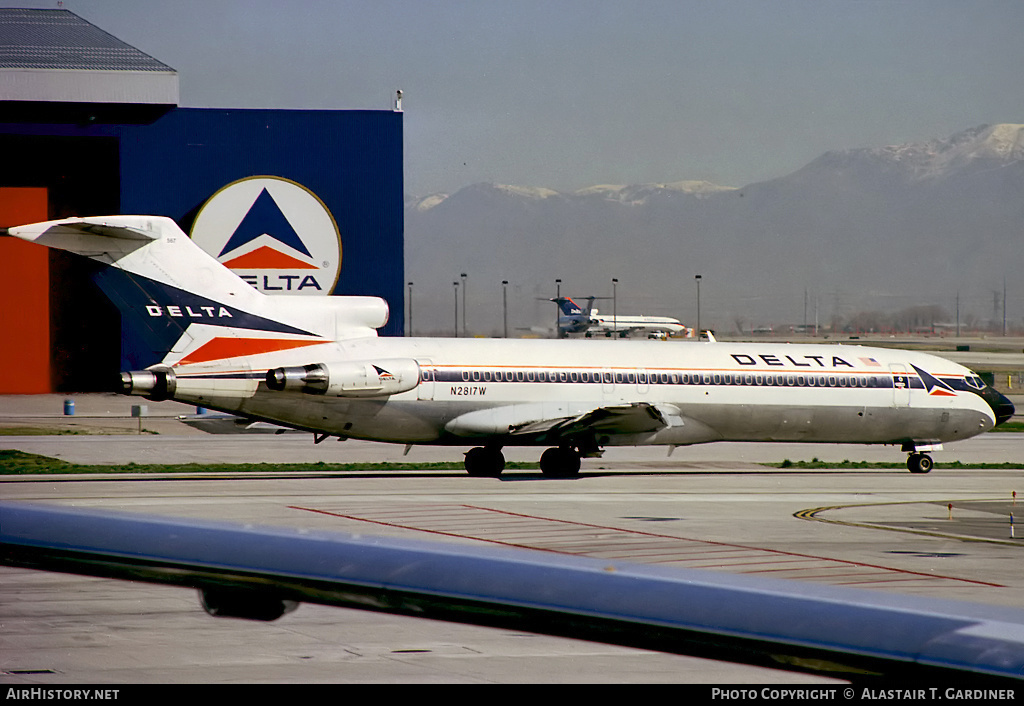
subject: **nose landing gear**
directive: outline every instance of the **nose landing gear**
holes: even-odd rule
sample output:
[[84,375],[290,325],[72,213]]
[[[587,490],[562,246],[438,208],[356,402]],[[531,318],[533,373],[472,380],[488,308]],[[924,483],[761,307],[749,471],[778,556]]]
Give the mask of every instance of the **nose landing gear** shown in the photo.
[[925,453],[914,452],[908,456],[907,464],[908,470],[912,473],[927,473],[933,469],[933,461],[929,455]]

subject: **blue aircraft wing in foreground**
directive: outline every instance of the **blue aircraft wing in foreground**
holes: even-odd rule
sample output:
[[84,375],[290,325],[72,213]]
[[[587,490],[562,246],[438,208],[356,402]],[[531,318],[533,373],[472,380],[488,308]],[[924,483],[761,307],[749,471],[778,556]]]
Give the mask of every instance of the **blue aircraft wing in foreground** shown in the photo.
[[1024,610],[729,575],[699,570],[673,569],[524,550],[488,548],[291,529],[230,525],[7,502],[0,504],[0,564],[197,588],[206,611],[215,615],[271,620],[306,602],[520,630],[825,675],[851,680],[894,679],[1019,680],[1024,676]]

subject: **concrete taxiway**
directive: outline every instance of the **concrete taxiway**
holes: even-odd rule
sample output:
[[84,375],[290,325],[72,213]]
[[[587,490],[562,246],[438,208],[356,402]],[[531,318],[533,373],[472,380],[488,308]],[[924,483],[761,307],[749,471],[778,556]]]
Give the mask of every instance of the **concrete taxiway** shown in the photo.
[[[650,563],[1011,606],[1024,607],[1023,539],[1012,536],[1008,517],[1017,510],[1014,494],[1024,496],[1024,470],[939,470],[916,476],[903,469],[807,471],[765,468],[757,460],[901,460],[899,449],[830,446],[722,444],[678,449],[668,458],[664,449],[610,449],[603,459],[587,459],[579,479],[547,480],[536,471],[509,471],[500,479],[479,479],[448,471],[251,472],[238,474],[40,476],[0,477],[2,499],[207,520],[292,526],[470,544],[486,543]],[[207,617],[192,590],[13,569],[0,569],[0,684],[339,682],[548,683],[687,682],[709,684],[816,682],[818,677],[515,632],[308,605],[270,624]],[[0,446],[86,463],[266,461],[458,460],[461,449],[412,449],[353,441],[313,444],[308,434],[209,436],[178,429],[172,435],[0,436]],[[936,461],[998,462],[1024,459],[1024,435],[992,433],[937,451]],[[509,460],[536,460],[537,449],[510,450]]]

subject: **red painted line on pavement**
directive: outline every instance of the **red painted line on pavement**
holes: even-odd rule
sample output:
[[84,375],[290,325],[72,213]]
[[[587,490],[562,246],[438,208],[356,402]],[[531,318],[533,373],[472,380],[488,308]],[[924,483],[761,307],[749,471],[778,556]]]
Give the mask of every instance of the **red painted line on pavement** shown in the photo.
[[[911,578],[887,579],[870,579],[857,571],[850,574],[864,576],[866,581],[845,583],[878,583],[899,580],[937,579],[993,587],[1006,587],[1001,584],[894,568],[862,562],[707,540],[688,538],[567,520],[530,515],[470,505],[459,505],[453,507],[485,513],[555,524],[566,527],[611,532],[618,536],[625,535],[701,545],[716,549],[706,549],[693,559],[682,558],[684,554],[694,553],[695,547],[686,550],[681,547],[671,552],[681,557],[651,563],[718,561],[717,566],[725,566],[726,557],[714,558],[708,555],[742,551],[751,551],[779,557],[790,557],[792,561],[807,560],[822,561],[862,569],[901,574]],[[480,541],[503,546],[562,554],[598,556],[603,551],[628,551],[628,547],[600,549],[592,546],[586,551],[574,551],[544,547],[543,543],[531,544],[416,526],[411,524],[307,507],[288,506],[292,509],[401,529],[413,530],[441,536]],[[417,520],[431,519],[422,517],[425,508],[411,508],[409,513],[387,510],[373,513],[400,519],[416,515]],[[792,566],[775,569],[763,569],[743,573],[761,573],[775,571],[800,571]],[[447,512],[452,506],[437,506],[447,516],[458,516],[458,510]],[[485,531],[488,526],[480,527],[479,523],[469,522],[465,523]],[[608,540],[608,536],[599,536],[594,540]],[[600,557],[610,560],[614,558]]]

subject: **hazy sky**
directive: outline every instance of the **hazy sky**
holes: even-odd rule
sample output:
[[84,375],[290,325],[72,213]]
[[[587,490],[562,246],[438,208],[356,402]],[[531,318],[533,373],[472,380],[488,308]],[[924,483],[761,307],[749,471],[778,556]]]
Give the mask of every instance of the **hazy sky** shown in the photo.
[[176,0],[156,3],[133,0],[53,0],[46,2],[0,2],[5,7],[66,8],[178,70],[182,106],[344,109],[389,109],[397,88],[405,93],[405,180],[407,193],[420,196],[485,181],[572,190],[600,183],[635,183],[704,179],[734,187],[790,173],[829,149],[875,146],[940,137],[983,123],[1023,122],[1024,3],[1019,0],[700,0],[368,0],[364,1]]

